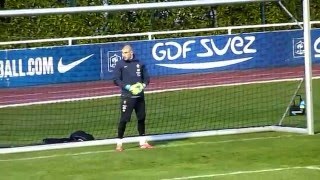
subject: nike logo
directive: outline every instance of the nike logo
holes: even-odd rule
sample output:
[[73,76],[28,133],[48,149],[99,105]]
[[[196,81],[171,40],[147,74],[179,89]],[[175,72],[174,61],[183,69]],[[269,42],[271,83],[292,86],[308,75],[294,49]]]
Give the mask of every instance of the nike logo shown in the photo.
[[175,64],[157,64],[155,65],[167,67],[169,68],[184,69],[207,69],[221,67],[227,66],[239,63],[246,61],[247,61],[253,58],[254,57],[250,57],[246,58],[241,58],[237,59],[229,60],[214,62],[197,63],[193,63]]
[[95,54],[92,54],[90,55],[75,61],[69,64],[65,64],[67,65],[62,64],[62,56],[60,59],[58,63],[58,67],[57,68],[60,73],[64,73],[67,72],[73,68],[86,60],[94,55]]

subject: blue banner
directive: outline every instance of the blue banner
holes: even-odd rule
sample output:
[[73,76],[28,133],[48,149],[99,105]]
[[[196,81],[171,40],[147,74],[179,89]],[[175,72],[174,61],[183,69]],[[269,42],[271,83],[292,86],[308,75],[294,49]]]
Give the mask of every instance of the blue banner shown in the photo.
[[68,47],[57,47],[45,48],[23,49],[3,51],[0,52],[0,87],[15,87],[22,86],[43,85],[55,83],[75,82],[82,81],[96,80],[100,78],[101,71],[100,48],[96,46],[72,46]]
[[[211,72],[244,70],[256,68],[267,68],[291,66],[296,66],[304,64],[304,51],[303,30],[294,30],[292,31],[282,31],[270,32],[248,33],[232,35],[203,36],[199,37],[178,38],[144,41],[136,41],[128,42],[133,48],[136,57],[145,63],[151,76],[160,76],[191,73],[202,73]],[[91,81],[103,79],[108,80],[112,79],[113,74],[113,70],[117,62],[121,60],[121,48],[126,43],[122,42],[112,43],[84,45],[21,49],[0,51],[0,87],[15,87],[41,85],[56,83]],[[314,29],[311,36],[312,60],[315,64],[320,62],[320,29]]]

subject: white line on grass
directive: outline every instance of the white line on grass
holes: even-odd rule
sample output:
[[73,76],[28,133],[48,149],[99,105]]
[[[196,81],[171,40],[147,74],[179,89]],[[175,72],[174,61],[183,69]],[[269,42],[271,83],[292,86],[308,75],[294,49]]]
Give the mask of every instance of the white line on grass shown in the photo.
[[320,167],[314,166],[309,166],[305,168],[315,170],[320,170]]
[[[284,135],[280,136],[261,137],[255,138],[249,138],[230,140],[216,141],[210,142],[206,142],[202,141],[198,142],[182,143],[177,143],[175,144],[171,143],[163,145],[156,145],[155,149],[156,148],[165,148],[176,147],[187,146],[203,144],[210,144],[227,143],[236,142],[247,141],[262,140],[271,139],[286,138],[290,137],[305,136],[303,135]],[[23,158],[7,159],[0,159],[0,162],[23,161],[33,160],[42,159],[46,159],[60,157],[73,156],[86,155],[102,153],[119,153],[114,151],[116,150],[103,150],[101,151],[91,151],[76,153],[60,154],[43,156],[27,157]],[[123,152],[120,153],[125,153],[125,151],[135,151],[140,150],[139,148],[136,148],[132,149],[127,149]]]
[[242,171],[238,171],[226,173],[213,174],[205,175],[193,176],[181,177],[166,179],[160,179],[163,180],[182,180],[191,179],[206,178],[210,177],[225,176],[236,175],[243,174],[247,174],[260,173],[267,172],[282,171],[286,170],[303,169],[320,170],[320,165],[314,165],[312,166],[305,166],[287,167],[283,168],[265,169],[260,170]]

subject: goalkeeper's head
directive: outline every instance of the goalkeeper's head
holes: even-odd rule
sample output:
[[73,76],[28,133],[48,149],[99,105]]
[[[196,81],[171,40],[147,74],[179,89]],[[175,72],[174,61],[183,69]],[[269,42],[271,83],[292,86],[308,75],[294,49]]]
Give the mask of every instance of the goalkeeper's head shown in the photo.
[[127,61],[128,60],[132,60],[134,56],[132,48],[130,45],[125,45],[122,49],[122,56],[123,60]]

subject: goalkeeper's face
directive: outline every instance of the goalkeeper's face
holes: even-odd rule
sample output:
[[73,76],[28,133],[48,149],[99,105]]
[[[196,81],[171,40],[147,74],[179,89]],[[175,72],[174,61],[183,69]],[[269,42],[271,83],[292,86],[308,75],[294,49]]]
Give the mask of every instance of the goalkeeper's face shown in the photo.
[[131,48],[132,47],[126,46],[122,49],[122,56],[123,60],[127,60],[125,61],[133,59],[133,52]]

